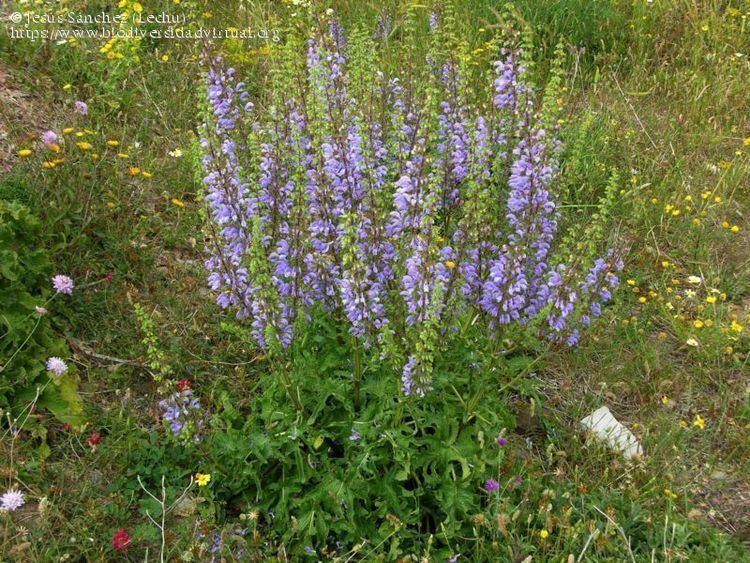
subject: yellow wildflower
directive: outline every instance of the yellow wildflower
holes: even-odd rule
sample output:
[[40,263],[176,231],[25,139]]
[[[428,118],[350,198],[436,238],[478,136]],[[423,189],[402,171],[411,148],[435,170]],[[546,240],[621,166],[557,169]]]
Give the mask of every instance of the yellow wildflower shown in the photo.
[[451,270],[455,268],[456,266],[455,262],[450,260],[446,260],[448,261],[445,261],[445,266]]
[[206,486],[211,480],[211,474],[196,473],[195,476],[196,483],[201,487]]
[[702,328],[704,325],[703,321],[699,320],[701,319],[697,319],[693,322],[693,326],[696,328]]
[[119,146],[119,141],[115,140],[107,140],[106,143],[109,147],[115,147]]
[[705,426],[705,420],[699,415],[697,413],[693,422],[693,426],[701,430],[703,430]]
[[33,152],[29,149],[22,149],[18,151],[18,156],[21,157],[27,157],[31,155],[32,153]]
[[172,198],[171,201],[172,204],[178,207],[183,208],[185,207],[185,204],[181,200],[176,198]]
[[128,171],[131,176],[135,176],[139,174],[140,173],[140,169],[137,167],[130,167],[129,166]]
[[737,333],[741,333],[744,329],[743,325],[742,325],[735,320],[732,320],[731,325],[731,330]]
[[707,303],[712,304],[716,303],[717,299],[717,297],[712,295],[711,296],[707,296],[706,301]]
[[68,134],[72,133],[74,129],[70,127],[66,128],[65,128],[62,130],[63,134]]
[[737,233],[740,231],[740,227],[737,225],[733,225],[730,229],[732,233]]
[[76,142],[76,145],[82,150],[90,150],[93,146],[89,143],[84,141],[79,141],[81,142]]
[[549,532],[545,529],[544,529],[539,532],[539,535],[542,540],[543,540],[547,539],[549,536]]

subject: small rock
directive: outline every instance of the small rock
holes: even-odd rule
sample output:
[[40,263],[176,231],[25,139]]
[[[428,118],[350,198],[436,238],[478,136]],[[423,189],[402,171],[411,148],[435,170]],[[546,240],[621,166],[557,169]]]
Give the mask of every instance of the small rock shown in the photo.
[[630,459],[636,456],[642,456],[643,452],[642,448],[636,437],[615,418],[606,406],[602,406],[591,414],[580,421],[581,425],[588,430],[592,431],[599,439],[606,442],[612,448],[621,452],[626,459]]
[[188,517],[193,515],[197,509],[197,505],[204,499],[200,498],[196,498],[189,495],[186,495],[177,502],[173,508],[173,512],[179,517]]

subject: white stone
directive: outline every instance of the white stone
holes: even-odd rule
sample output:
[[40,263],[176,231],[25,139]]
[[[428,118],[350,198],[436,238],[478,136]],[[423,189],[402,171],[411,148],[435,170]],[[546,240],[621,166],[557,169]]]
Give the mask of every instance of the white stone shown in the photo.
[[642,448],[636,437],[613,416],[608,407],[602,406],[591,414],[580,421],[580,423],[584,428],[593,432],[596,437],[605,442],[612,448],[621,452],[626,459],[630,459],[636,456],[642,456],[643,452]]

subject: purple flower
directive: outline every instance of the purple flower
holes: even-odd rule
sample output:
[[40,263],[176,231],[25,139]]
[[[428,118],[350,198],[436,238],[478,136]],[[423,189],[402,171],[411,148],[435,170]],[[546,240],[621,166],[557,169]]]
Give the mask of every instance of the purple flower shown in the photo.
[[85,117],[88,113],[88,105],[84,102],[79,100],[74,103],[74,106],[75,112]]
[[71,295],[74,287],[74,282],[70,277],[63,275],[57,275],[52,278],[53,287],[57,293],[61,293]]
[[429,27],[431,31],[435,31],[438,28],[439,24],[439,18],[438,13],[434,11],[430,13],[428,21]]
[[361,437],[360,433],[357,430],[353,428],[351,434],[349,438],[350,441],[359,441]]
[[508,443],[507,439],[502,436],[498,436],[496,442],[498,446],[503,447],[507,445]]
[[217,292],[217,304],[223,308],[236,309],[238,318],[251,317],[254,306],[253,297],[258,294],[252,283],[245,264],[251,239],[252,219],[258,212],[257,198],[251,196],[248,183],[243,181],[240,174],[240,164],[232,134],[243,114],[253,109],[243,84],[234,80],[234,69],[220,70],[221,60],[217,58],[206,75],[208,99],[211,121],[206,126],[205,137],[199,142],[203,152],[202,165],[204,175],[203,182],[207,190],[206,200],[216,229],[209,252],[210,256],[205,264],[209,274],[208,280],[210,288]]
[[415,395],[418,397],[424,397],[427,391],[431,390],[430,382],[426,378],[422,364],[415,356],[410,356],[402,371],[402,390],[405,396],[409,397]]
[[485,490],[490,493],[495,492],[499,490],[499,482],[493,479],[489,479],[485,482],[484,486]]
[[48,130],[43,133],[41,137],[43,143],[48,146],[57,143],[58,139],[58,135],[54,131]]
[[172,434],[184,444],[191,440],[196,442],[200,441],[200,435],[205,423],[205,418],[199,400],[194,396],[191,389],[184,389],[174,393],[164,400],[160,401],[159,405],[163,412],[162,417],[164,422],[168,423]]
[[373,40],[384,42],[387,38],[392,28],[392,17],[388,14],[381,14],[378,18],[376,25],[376,28],[372,36]]
[[59,357],[49,357],[46,363],[46,368],[48,372],[53,373],[58,376],[59,376],[67,372],[68,368],[67,364]]
[[24,505],[25,501],[21,492],[15,489],[10,489],[3,494],[0,498],[0,509],[6,511],[13,512]]
[[466,109],[461,102],[458,94],[464,87],[456,65],[451,63],[447,63],[443,66],[442,77],[442,82],[446,90],[446,95],[448,99],[440,103],[441,112],[438,116],[439,124],[437,146],[438,160],[435,166],[440,172],[442,188],[440,198],[440,205],[441,209],[451,208],[458,203],[459,187],[461,183],[467,175],[470,156],[471,142],[468,131],[469,125],[466,116]]

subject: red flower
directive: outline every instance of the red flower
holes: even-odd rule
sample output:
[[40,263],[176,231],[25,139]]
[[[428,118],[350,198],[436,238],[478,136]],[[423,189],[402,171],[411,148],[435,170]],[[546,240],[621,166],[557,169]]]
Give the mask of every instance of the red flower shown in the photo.
[[71,431],[72,429],[71,425],[68,423],[62,423],[62,429],[66,431]]
[[188,379],[183,379],[178,381],[177,386],[178,390],[181,391],[188,389],[191,389],[191,383]]
[[113,536],[112,543],[114,549],[121,551],[127,551],[132,538],[131,538],[126,530],[122,529],[118,529]]
[[94,432],[88,437],[87,442],[88,444],[93,447],[100,443],[101,439],[101,435],[96,432]]
[[113,272],[110,271],[109,273],[108,271],[105,278],[107,283],[109,284],[112,282],[113,278]]

